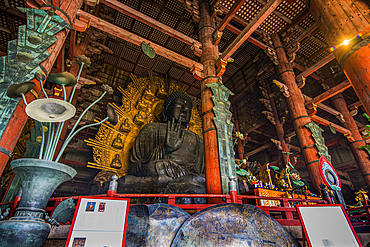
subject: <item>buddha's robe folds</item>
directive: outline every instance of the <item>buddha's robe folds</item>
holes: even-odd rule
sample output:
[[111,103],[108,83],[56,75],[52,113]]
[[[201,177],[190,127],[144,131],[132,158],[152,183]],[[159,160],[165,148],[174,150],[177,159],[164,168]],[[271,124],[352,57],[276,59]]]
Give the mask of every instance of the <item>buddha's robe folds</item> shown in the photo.
[[164,175],[174,178],[184,176],[184,175],[194,173],[199,175],[204,174],[204,161],[203,140],[197,135],[191,131],[185,130],[184,139],[181,147],[177,150],[169,154],[165,154],[164,146],[167,127],[167,123],[151,123],[144,126],[139,133],[135,141],[132,149],[130,170],[129,174],[144,177]]

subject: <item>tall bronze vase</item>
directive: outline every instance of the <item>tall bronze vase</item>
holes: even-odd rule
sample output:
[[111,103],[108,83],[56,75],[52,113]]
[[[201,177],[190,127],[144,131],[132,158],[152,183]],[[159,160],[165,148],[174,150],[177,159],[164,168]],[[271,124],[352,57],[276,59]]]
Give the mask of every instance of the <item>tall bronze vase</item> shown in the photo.
[[13,172],[19,175],[22,181],[22,196],[18,207],[13,217],[6,221],[0,221],[0,246],[25,247],[41,247],[46,240],[51,228],[49,224],[44,222],[45,212],[45,208],[51,195],[58,186],[63,182],[71,179],[78,173],[74,169],[66,165],[50,161],[26,158],[12,161],[11,165]]

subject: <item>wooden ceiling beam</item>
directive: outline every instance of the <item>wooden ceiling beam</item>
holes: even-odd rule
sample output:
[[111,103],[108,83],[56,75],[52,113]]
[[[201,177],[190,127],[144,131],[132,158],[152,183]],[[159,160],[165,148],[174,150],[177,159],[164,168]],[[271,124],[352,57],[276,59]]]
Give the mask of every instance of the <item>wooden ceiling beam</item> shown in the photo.
[[[250,36],[250,37],[247,38],[247,42],[248,41],[253,44],[264,50],[269,47],[269,46],[262,42],[257,39],[254,38]],[[234,26],[230,24],[229,23],[226,27],[226,29],[232,32],[237,35],[239,35],[242,31]],[[220,18],[216,18],[216,21],[221,21],[221,19]]]
[[116,0],[100,0],[100,3],[104,4],[114,9],[139,21],[144,23],[149,26],[154,28],[184,43],[190,46],[194,44],[198,49],[202,46],[200,42],[162,23],[124,4]]
[[[298,64],[294,62],[294,68],[295,68],[301,71],[302,72],[306,71],[306,68],[301,65]],[[311,73],[313,74],[308,75],[311,77],[316,80],[321,81],[321,78],[315,74]]]
[[249,90],[254,86],[257,81],[257,80],[251,83],[241,92],[232,98],[231,101],[232,103],[236,103],[242,99],[242,98],[248,90]]
[[280,34],[287,30],[291,28],[294,28],[296,26],[306,18],[307,18],[310,13],[309,9],[308,8],[307,6],[300,14],[293,19],[292,23],[291,23],[286,27],[279,32]]
[[330,125],[337,131],[343,134],[347,137],[350,142],[354,141],[354,140],[350,131],[350,130],[347,129],[329,121],[316,115],[312,115],[314,116],[311,116],[312,120],[315,122],[329,127]]
[[245,2],[247,0],[236,0],[236,1],[226,15],[218,25],[217,24],[216,33],[217,31],[221,32],[225,29],[229,22],[233,19],[236,14],[236,13]]
[[293,41],[288,45],[285,46],[288,47],[293,44],[297,42],[301,42],[303,40],[318,28],[317,22],[316,24],[315,22],[313,25],[306,30]]
[[275,144],[271,143],[273,142],[266,144],[258,148],[254,149],[254,150],[249,152],[244,155],[247,157],[249,157],[262,151],[272,146],[273,145]]
[[[292,22],[292,20],[287,17],[282,13],[279,11],[275,9],[273,12],[273,13],[283,20],[289,24],[293,23]],[[263,5],[266,5],[266,1],[264,0],[256,0]]]
[[234,53],[247,39],[260,25],[262,22],[266,20],[269,15],[273,12],[282,1],[283,0],[270,0],[260,11],[257,15],[244,29],[238,36],[226,49],[222,54],[216,64],[221,60],[227,61]]
[[362,106],[362,103],[359,101],[356,102],[352,104],[348,105],[348,109],[352,110],[356,108],[356,107],[359,108],[357,107]]
[[327,49],[326,47],[323,47],[318,50],[308,58],[309,61],[313,60]]
[[331,53],[330,54],[318,62],[307,69],[297,76],[295,77],[301,79],[303,77],[307,77],[319,69],[324,66],[331,61],[335,59],[334,55],[335,54]]
[[[317,106],[319,108],[335,116],[339,119],[343,119],[343,115],[338,111],[322,103],[318,103]],[[302,94],[305,100],[308,102],[313,100],[312,98],[306,95]]]
[[77,15],[91,21],[90,22],[91,26],[100,30],[108,33],[126,41],[136,45],[141,46],[142,42],[150,43],[151,47],[155,50],[156,54],[164,57],[172,61],[182,65],[190,69],[194,66],[200,71],[204,70],[202,64],[183,56],[175,52],[154,43],[122,28],[116,26],[106,21],[84,11],[80,10],[77,13]]
[[306,106],[313,104],[318,104],[338,94],[351,87],[351,83],[347,80],[333,87],[328,90],[314,98],[312,100],[305,103]]
[[250,133],[253,132],[264,125],[265,124],[262,123],[258,124],[249,129],[245,132],[245,136],[246,135]]

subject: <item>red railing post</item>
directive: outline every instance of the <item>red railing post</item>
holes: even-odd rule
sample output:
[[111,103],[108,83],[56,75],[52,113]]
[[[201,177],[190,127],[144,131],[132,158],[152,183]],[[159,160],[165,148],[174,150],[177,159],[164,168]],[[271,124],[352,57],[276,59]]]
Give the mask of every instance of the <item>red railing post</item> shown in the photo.
[[118,177],[115,175],[112,176],[112,181],[110,182],[109,187],[107,194],[107,197],[114,197],[114,196],[117,192],[118,183],[117,181]]
[[[293,213],[288,211],[284,211],[282,214],[284,215],[282,216],[289,220],[293,220]],[[289,208],[291,207],[289,203],[289,200],[286,198],[284,198],[282,199],[283,203],[283,207]]]
[[229,192],[231,199],[231,203],[238,203],[238,195],[235,179],[237,179],[233,176],[230,176],[229,179],[230,180],[229,183]]
[[171,205],[175,205],[176,204],[175,201],[175,197],[176,199],[175,195],[173,195],[169,194],[168,197],[168,204]]
[[14,214],[15,210],[21,198],[22,193],[22,189],[21,187],[18,191],[17,195],[14,199],[12,204],[10,208],[9,217],[10,219]]

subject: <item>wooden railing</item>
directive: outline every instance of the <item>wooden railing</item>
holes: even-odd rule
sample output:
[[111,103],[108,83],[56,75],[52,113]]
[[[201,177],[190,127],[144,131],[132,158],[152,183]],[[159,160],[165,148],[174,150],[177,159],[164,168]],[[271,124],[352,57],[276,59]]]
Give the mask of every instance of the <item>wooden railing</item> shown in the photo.
[[[234,203],[247,204],[247,200],[250,203],[255,204],[256,200],[262,199],[263,200],[275,200],[280,201],[280,207],[256,206],[272,217],[284,226],[300,226],[300,222],[294,206],[296,204],[318,203],[323,204],[327,202],[323,200],[313,200],[273,197],[251,196],[242,195],[232,196],[229,194],[218,195],[214,194],[122,194],[108,193],[110,194],[92,195],[90,196],[122,198],[131,198],[131,204],[135,204],[134,201],[140,199],[148,199],[143,204],[152,204],[147,202],[155,198],[162,203],[176,206],[185,210],[191,211],[194,213],[216,204],[180,204],[176,203],[176,198],[200,198],[204,199],[213,198],[220,198],[227,203]],[[49,202],[45,210],[52,216],[52,214],[56,207],[63,201],[70,198],[77,201],[80,196],[75,196],[71,197],[60,197],[50,198]],[[5,205],[11,205],[10,218],[14,213],[20,198],[16,198],[13,202],[0,203],[0,206]]]
[[368,226],[369,228],[365,229],[362,229],[361,232],[370,232],[370,210],[370,206],[368,205],[359,207],[351,208],[347,208],[346,211],[350,219],[353,226],[354,226],[357,232],[357,227],[366,227]]

